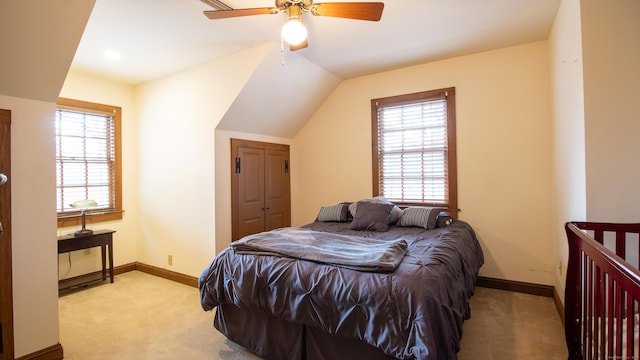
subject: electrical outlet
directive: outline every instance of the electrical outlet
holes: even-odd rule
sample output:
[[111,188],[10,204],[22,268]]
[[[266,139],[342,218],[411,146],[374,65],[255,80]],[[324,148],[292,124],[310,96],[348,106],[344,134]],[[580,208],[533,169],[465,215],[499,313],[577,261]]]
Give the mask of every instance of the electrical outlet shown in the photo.
[[168,265],[172,265],[173,262],[172,255],[168,255]]

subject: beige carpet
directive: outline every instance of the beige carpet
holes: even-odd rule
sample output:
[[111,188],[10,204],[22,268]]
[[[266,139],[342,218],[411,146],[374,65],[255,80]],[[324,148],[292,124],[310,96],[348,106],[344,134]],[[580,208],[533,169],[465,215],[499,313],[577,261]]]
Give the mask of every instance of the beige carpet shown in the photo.
[[[212,327],[213,313],[201,310],[197,289],[137,271],[132,271],[117,276],[114,284],[105,283],[61,294],[59,301],[60,323],[60,337],[66,360],[112,359],[125,360],[131,359],[248,360],[258,358],[225,338]],[[472,318],[464,323],[462,349],[458,355],[460,360],[497,359],[566,359],[567,355],[561,321],[550,298],[541,297],[479,287],[471,301]]]

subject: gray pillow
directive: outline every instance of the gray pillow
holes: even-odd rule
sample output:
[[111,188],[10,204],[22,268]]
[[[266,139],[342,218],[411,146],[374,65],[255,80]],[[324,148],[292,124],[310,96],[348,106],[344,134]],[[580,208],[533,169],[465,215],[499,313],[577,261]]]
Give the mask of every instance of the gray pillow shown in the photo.
[[357,209],[358,209],[348,229],[355,230],[380,231],[388,231],[389,217],[394,205],[390,204],[366,202],[358,202]]
[[442,210],[441,208],[427,207],[409,207],[405,208],[402,216],[399,220],[397,224],[399,226],[411,226],[422,227],[428,230],[436,228],[437,218],[439,214]]
[[366,198],[362,199],[357,202],[354,202],[349,205],[349,212],[354,218],[357,211],[357,207],[359,202],[364,202],[379,203],[390,204],[394,205],[390,214],[389,223],[393,223],[397,221],[401,217],[403,210],[396,206],[390,201],[383,196],[379,196],[375,197]]
[[440,212],[436,220],[436,228],[441,228],[445,227],[449,225],[453,222],[453,219],[448,212]]
[[336,205],[330,206],[325,206],[321,207],[320,211],[317,218],[318,221],[325,222],[331,221],[342,222],[346,221],[348,217],[348,209],[349,203],[341,203]]

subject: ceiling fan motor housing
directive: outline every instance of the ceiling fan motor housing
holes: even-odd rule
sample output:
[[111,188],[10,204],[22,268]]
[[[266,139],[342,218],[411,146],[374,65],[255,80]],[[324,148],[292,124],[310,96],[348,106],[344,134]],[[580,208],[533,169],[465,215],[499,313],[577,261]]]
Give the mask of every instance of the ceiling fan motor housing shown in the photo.
[[276,0],[275,3],[276,7],[281,10],[284,11],[290,7],[295,5],[299,7],[302,13],[303,12],[309,11],[309,10],[313,3],[313,0]]

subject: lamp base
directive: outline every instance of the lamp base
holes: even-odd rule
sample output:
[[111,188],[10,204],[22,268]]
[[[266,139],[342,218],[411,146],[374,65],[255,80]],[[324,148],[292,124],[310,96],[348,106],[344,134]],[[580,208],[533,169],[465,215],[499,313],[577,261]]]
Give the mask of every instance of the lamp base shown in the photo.
[[77,237],[79,237],[93,235],[93,231],[85,228],[86,229],[81,229],[74,232],[74,236]]

